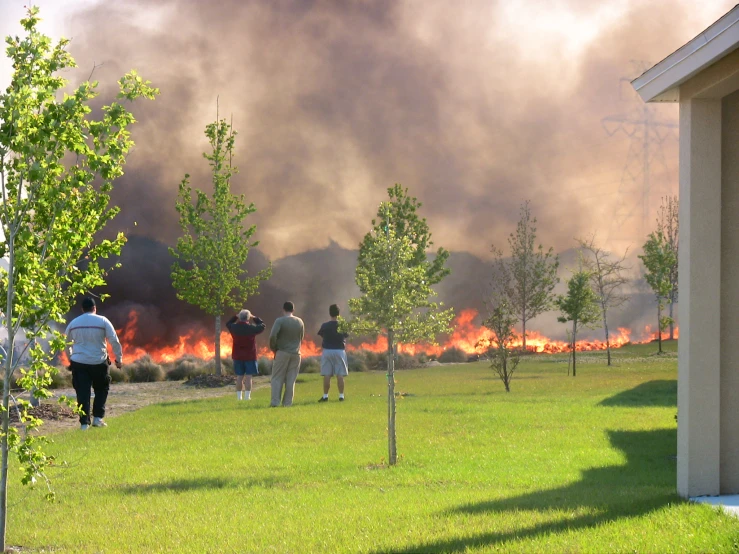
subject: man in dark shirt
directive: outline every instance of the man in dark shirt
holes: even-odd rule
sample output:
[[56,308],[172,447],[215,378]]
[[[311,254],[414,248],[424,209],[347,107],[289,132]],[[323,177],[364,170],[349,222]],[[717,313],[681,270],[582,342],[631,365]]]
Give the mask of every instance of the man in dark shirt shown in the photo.
[[249,310],[244,309],[239,312],[238,316],[233,316],[226,325],[232,336],[233,341],[232,356],[236,378],[237,400],[250,400],[252,385],[252,376],[258,375],[256,339],[256,335],[264,332],[265,324],[261,319],[252,315]]
[[348,367],[345,349],[347,334],[338,331],[338,318],[340,311],[337,305],[333,304],[329,309],[331,320],[322,324],[317,334],[323,338],[322,345],[321,372],[323,379],[323,389],[324,393],[319,402],[327,402],[330,385],[331,377],[335,375],[339,392],[339,401],[344,401],[344,377],[348,375]]

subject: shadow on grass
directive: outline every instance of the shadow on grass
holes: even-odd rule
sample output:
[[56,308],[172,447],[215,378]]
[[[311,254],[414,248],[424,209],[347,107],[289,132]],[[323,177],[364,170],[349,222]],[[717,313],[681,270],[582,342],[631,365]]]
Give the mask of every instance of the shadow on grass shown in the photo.
[[[608,431],[612,445],[624,452],[627,458],[627,464],[585,469],[579,482],[554,489],[544,490],[509,498],[466,504],[445,512],[443,516],[467,515],[488,516],[491,528],[496,524],[496,514],[532,511],[552,513],[553,520],[509,530],[496,531],[378,551],[384,553],[404,554],[419,553],[455,553],[488,546],[500,546],[511,541],[541,537],[554,533],[571,532],[595,527],[622,518],[634,518],[656,510],[670,503],[682,501],[674,491],[675,470],[672,458],[676,448],[676,431],[670,428],[651,431]],[[574,511],[588,510],[584,515],[571,515]],[[520,520],[526,517],[523,513]]]
[[245,410],[266,407],[261,402],[253,400],[249,401],[239,401],[229,395],[226,397],[218,397],[177,401],[169,401],[156,404],[156,408],[165,411],[179,411],[186,415],[197,414],[210,414],[220,412],[232,411],[236,409]]
[[[543,375],[539,374],[525,374],[519,375],[517,374],[513,376],[511,382],[511,386],[513,386],[512,384],[519,380],[535,380],[547,378],[548,376]],[[500,378],[496,375],[490,375],[479,378],[479,380],[486,381],[496,381],[503,386]]]
[[165,482],[141,484],[131,484],[119,487],[125,494],[149,494],[167,492],[186,492],[196,490],[205,490],[210,489],[214,490],[232,488],[252,488],[256,487],[267,488],[275,488],[285,481],[284,479],[274,476],[261,478],[245,479],[215,478],[210,478],[206,477],[187,479],[175,479]]
[[603,400],[599,404],[600,406],[637,407],[677,407],[677,380],[654,380],[639,385],[629,390],[622,392]]
[[122,491],[127,494],[150,494],[164,492],[185,492],[194,490],[235,488],[239,485],[239,481],[222,478],[203,478],[183,479],[176,479],[166,482],[126,485],[121,487]]

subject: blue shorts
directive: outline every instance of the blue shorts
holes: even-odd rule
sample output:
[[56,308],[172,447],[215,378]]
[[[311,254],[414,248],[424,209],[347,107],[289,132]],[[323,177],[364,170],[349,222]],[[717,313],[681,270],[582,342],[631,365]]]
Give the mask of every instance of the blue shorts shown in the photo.
[[259,375],[257,363],[256,361],[248,360],[233,360],[234,373],[238,376],[249,375]]

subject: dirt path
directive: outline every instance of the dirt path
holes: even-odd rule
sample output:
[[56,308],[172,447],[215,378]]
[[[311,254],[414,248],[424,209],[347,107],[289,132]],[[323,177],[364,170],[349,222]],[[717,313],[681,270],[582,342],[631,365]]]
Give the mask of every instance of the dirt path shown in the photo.
[[[233,385],[213,387],[198,387],[186,385],[184,381],[164,381],[149,383],[115,383],[111,385],[106,407],[106,419],[113,418],[149,405],[163,402],[184,401],[217,397],[236,393]],[[62,413],[56,417],[44,418],[44,423],[40,430],[41,434],[50,434],[61,431],[75,428],[79,425],[77,415],[66,416]],[[44,404],[56,403],[56,399],[63,395],[75,399],[75,389],[66,388],[52,390],[53,399],[45,400]],[[269,385],[269,376],[259,376],[254,378],[253,385],[253,391]]]

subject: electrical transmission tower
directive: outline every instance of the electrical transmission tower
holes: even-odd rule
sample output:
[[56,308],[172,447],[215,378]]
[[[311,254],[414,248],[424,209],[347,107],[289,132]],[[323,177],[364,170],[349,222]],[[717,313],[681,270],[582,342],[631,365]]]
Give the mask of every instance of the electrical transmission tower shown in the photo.
[[[661,196],[674,194],[676,183],[675,175],[665,158],[663,147],[668,138],[677,138],[677,122],[659,118],[656,108],[649,104],[640,102],[641,106],[633,108],[628,115],[615,115],[602,118],[602,124],[609,137],[622,132],[631,139],[629,149],[623,170],[608,239],[611,243],[641,244],[654,226],[651,215],[655,214]],[[646,62],[633,62],[638,75],[652,65]],[[621,78],[620,83],[621,87],[630,83],[631,79]]]

